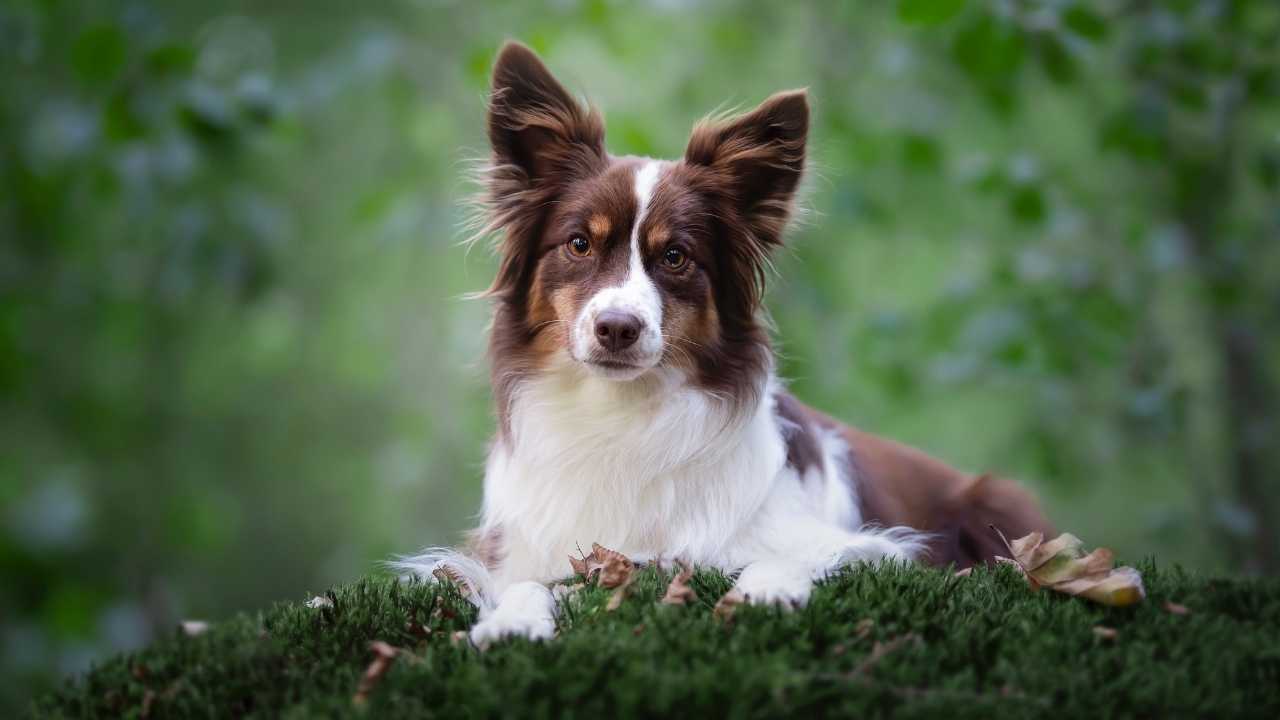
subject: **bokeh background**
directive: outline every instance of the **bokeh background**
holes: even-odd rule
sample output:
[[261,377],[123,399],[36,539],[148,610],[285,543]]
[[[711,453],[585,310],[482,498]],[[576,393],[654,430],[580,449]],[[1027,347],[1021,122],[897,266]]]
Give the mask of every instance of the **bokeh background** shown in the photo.
[[922,447],[962,467],[1016,476],[1038,489],[1060,526],[1133,559],[1149,556],[1216,574],[1277,572],[1277,390],[1280,361],[1280,5],[1271,0],[911,0],[851,3],[561,0],[553,2],[224,2],[7,0],[0,9],[0,707],[16,703],[108,652],[140,646],[187,618],[217,619],[361,577],[394,553],[454,540],[478,510],[483,449],[492,427],[483,353],[486,305],[461,297],[488,284],[493,258],[459,246],[466,160],[484,155],[483,112],[488,65],[504,38],[522,38],[570,85],[606,110],[610,151],[677,158],[693,122],[716,107],[753,105],[774,90],[808,85],[814,107],[807,223],[791,235],[769,295],[785,375],[800,398],[859,425]]

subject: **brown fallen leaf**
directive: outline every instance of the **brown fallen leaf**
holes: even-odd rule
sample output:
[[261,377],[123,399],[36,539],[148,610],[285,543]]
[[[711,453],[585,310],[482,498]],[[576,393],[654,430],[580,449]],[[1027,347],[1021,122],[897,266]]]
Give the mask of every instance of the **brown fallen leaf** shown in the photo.
[[1094,626],[1092,629],[1093,634],[1100,639],[1109,641],[1116,639],[1118,635],[1118,631],[1113,628],[1105,626]]
[[139,712],[139,716],[142,720],[146,720],[150,717],[157,695],[155,691],[147,688],[144,694]]
[[615,588],[627,582],[635,568],[635,564],[626,556],[621,553],[602,546],[598,543],[592,543],[592,554],[580,558],[568,557],[574,573],[583,576],[589,583],[594,575],[598,586],[606,588]]
[[1087,554],[1082,551],[1083,543],[1076,536],[1065,533],[1046,543],[1042,533],[1036,532],[1010,542],[998,528],[990,526],[1010,551],[1013,559],[997,557],[997,562],[1010,563],[1017,566],[1034,590],[1043,586],[1059,592],[1084,597],[1106,605],[1123,606],[1135,604],[1146,597],[1140,573],[1132,567],[1114,567],[1114,555],[1108,548],[1099,548]]
[[745,595],[736,588],[732,588],[721,597],[713,608],[713,616],[720,621],[727,624],[732,622],[734,614],[738,606],[745,602]]
[[633,562],[626,556],[616,551],[605,548],[597,543],[593,543],[593,552],[601,561],[601,570],[598,580],[599,585],[606,588],[614,588],[623,586],[629,583],[635,567]]
[[465,575],[454,567],[441,563],[432,570],[432,575],[442,583],[452,584],[464,598],[474,603],[478,603],[478,595],[466,579]]
[[850,676],[861,676],[865,675],[886,656],[896,651],[908,643],[921,643],[919,637],[913,633],[908,633],[882,643],[877,641],[868,655],[854,670],[849,673]]
[[382,678],[390,668],[399,652],[395,647],[383,641],[373,641],[368,645],[375,657],[367,667],[365,672],[361,679],[352,702],[357,705],[363,705]]
[[683,605],[697,601],[697,595],[693,588],[688,585],[693,575],[693,568],[680,563],[680,572],[675,575],[668,586],[666,592],[660,602],[669,605]]
[[[619,585],[615,589],[606,605],[606,612],[612,612],[618,609],[629,594],[632,581],[635,577],[628,572],[626,579]],[[603,586],[603,579],[601,582]]]
[[1184,605],[1170,601],[1166,601],[1163,605],[1164,609],[1169,613],[1175,615],[1184,616],[1190,614],[1190,609]]
[[429,630],[418,621],[415,613],[414,617],[405,623],[405,628],[406,632],[420,640],[431,638],[431,631]]

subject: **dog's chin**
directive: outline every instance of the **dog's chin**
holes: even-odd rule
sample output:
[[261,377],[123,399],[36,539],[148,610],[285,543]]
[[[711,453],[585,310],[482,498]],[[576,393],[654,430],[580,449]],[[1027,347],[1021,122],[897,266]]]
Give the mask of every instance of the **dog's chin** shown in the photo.
[[605,358],[597,358],[581,361],[582,365],[594,376],[604,379],[617,382],[629,382],[637,379],[652,369],[653,365],[637,363],[632,361],[618,361]]

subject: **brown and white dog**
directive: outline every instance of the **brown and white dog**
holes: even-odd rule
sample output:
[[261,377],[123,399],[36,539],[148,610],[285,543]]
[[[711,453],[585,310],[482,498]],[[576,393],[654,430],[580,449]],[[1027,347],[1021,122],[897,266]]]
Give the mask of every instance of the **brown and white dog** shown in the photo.
[[554,633],[555,602],[545,584],[567,575],[566,557],[596,541],[634,558],[676,558],[738,574],[736,586],[751,602],[803,604],[814,581],[852,562],[921,559],[964,567],[990,558],[995,548],[988,523],[1015,535],[1048,527],[1031,496],[1010,481],[965,475],[917,451],[846,426],[796,401],[776,377],[767,330],[761,324],[761,297],[770,252],[780,245],[804,167],[809,110],[804,90],[778,93],[747,114],[695,126],[681,161],[612,156],[605,150],[603,118],[567,92],[529,48],[509,42],[497,57],[487,119],[493,160],[486,173],[485,232],[499,237],[500,267],[489,294],[496,303],[489,349],[499,428],[487,462],[481,523],[469,553],[433,550],[398,563],[405,570],[424,574],[444,561],[480,591],[481,618],[470,635],[481,646],[506,635],[545,639]]

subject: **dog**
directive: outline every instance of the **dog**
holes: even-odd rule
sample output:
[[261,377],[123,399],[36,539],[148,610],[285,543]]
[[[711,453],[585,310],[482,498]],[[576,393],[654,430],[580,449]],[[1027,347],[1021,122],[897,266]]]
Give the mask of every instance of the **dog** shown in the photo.
[[609,155],[601,114],[573,98],[531,49],[512,41],[502,48],[494,64],[486,125],[493,156],[484,173],[482,236],[496,237],[499,268],[488,292],[494,307],[488,348],[498,427],[486,464],[481,522],[467,551],[432,550],[400,561],[401,570],[423,574],[445,565],[477,592],[481,614],[469,637],[480,647],[505,637],[549,638],[555,631],[555,601],[546,584],[569,575],[567,557],[596,542],[637,559],[676,559],[737,574],[735,586],[749,602],[797,607],[807,600],[814,582],[851,563],[919,560],[962,567],[989,560],[1002,549],[987,526],[996,525],[1012,536],[1050,528],[1032,496],[1014,483],[989,476],[970,477],[920,452],[852,428],[798,402],[778,379],[761,305],[770,254],[781,245],[805,166],[809,108],[805,90],[778,92],[747,114],[706,120],[695,127],[680,161]]

